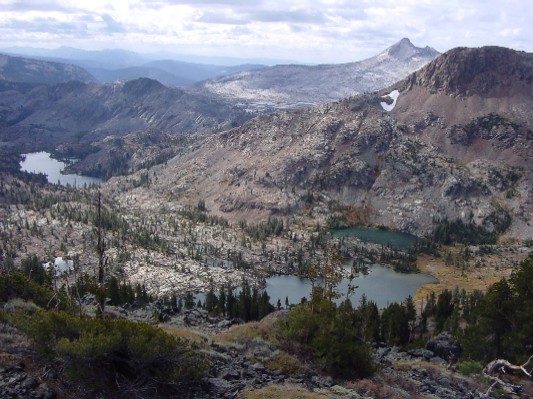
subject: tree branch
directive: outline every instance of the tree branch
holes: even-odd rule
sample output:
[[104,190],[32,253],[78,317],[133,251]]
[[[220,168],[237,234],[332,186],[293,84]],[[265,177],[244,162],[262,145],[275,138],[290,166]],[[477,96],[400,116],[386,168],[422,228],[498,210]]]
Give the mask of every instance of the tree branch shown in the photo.
[[500,377],[505,374],[525,374],[528,378],[532,378],[532,373],[527,371],[526,368],[533,359],[533,355],[532,354],[524,364],[520,365],[515,365],[504,359],[496,359],[488,364],[483,371],[483,374],[493,382],[492,384],[484,394],[480,394],[482,398],[489,398],[491,393],[494,388],[499,387],[514,397],[519,398],[523,386],[503,381]]

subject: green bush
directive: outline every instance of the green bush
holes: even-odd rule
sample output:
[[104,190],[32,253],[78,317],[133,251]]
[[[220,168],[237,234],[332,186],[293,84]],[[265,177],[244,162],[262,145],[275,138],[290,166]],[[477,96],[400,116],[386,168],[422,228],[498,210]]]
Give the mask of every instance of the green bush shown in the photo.
[[41,311],[32,316],[20,313],[11,317],[12,323],[30,336],[39,351],[50,358],[60,358],[64,363],[67,376],[71,378],[78,378],[102,391],[114,387],[118,380],[153,387],[159,391],[197,380],[203,376],[207,365],[203,357],[191,348],[186,341],[168,334],[156,327],[147,324],[126,320],[108,320],[81,318],[63,312]]
[[468,376],[476,374],[481,374],[482,370],[483,370],[484,366],[481,362],[475,361],[461,361],[456,364],[456,368],[458,372],[466,376]]
[[30,300],[39,306],[46,307],[53,295],[53,291],[32,279],[28,279],[22,272],[13,272],[6,274],[0,274],[0,302],[6,302],[14,298],[21,298],[25,300]]

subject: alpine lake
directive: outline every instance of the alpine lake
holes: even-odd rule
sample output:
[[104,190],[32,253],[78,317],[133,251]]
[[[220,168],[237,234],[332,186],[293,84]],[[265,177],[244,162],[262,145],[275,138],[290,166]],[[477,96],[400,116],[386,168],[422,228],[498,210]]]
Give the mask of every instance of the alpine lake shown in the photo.
[[[379,308],[383,308],[394,302],[398,303],[402,302],[410,296],[414,297],[418,289],[425,284],[438,283],[437,279],[427,274],[419,273],[401,273],[380,264],[367,265],[365,272],[360,272],[350,284],[357,287],[349,297],[353,305],[358,306],[364,294],[368,301],[374,302]],[[292,275],[275,275],[266,279],[266,290],[273,305],[279,301],[284,305],[287,300],[289,304],[299,304],[304,297],[309,300],[312,288],[312,283],[308,278]],[[405,233],[374,228],[362,227],[335,230],[331,232],[333,237],[356,237],[363,241],[385,245],[400,250],[406,250],[416,242],[417,237]],[[349,279],[343,279],[338,286],[339,295],[338,302],[345,300],[350,283]],[[195,300],[205,301],[205,294],[196,294]],[[344,265],[345,269],[350,269],[353,261],[349,259]],[[223,265],[219,262],[212,261],[210,265]],[[232,267],[226,261],[222,267]],[[319,280],[315,284],[320,284]]]
[[65,186],[69,185],[75,187],[83,187],[84,185],[99,184],[103,179],[88,176],[84,176],[76,174],[63,174],[63,170],[67,167],[66,163],[52,158],[49,153],[43,151],[33,153],[23,154],[25,159],[21,162],[21,170],[26,172],[35,173],[42,173],[46,175],[49,183],[58,184]]

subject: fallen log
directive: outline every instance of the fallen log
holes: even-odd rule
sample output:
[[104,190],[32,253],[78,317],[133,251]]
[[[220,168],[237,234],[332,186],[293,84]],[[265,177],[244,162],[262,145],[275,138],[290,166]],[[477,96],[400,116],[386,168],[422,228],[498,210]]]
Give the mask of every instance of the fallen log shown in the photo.
[[533,370],[529,371],[526,368],[533,359],[533,354],[523,365],[515,365],[504,359],[497,359],[490,362],[483,370],[483,374],[493,382],[486,392],[480,396],[483,398],[489,398],[491,393],[494,388],[499,388],[503,390],[514,397],[519,398],[523,387],[520,385],[504,381],[500,378],[504,375],[514,375],[521,374],[526,376],[531,379]]

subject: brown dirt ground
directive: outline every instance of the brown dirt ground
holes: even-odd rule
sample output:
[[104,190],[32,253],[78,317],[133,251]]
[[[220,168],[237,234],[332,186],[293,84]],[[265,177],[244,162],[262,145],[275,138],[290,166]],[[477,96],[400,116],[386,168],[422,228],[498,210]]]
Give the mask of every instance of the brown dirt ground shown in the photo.
[[528,254],[518,253],[505,259],[499,256],[492,256],[485,259],[485,266],[477,267],[471,265],[467,268],[463,269],[455,266],[447,266],[443,258],[437,258],[426,255],[419,256],[418,261],[418,267],[421,272],[429,274],[438,279],[438,283],[423,285],[417,292],[414,300],[421,300],[426,297],[432,292],[439,293],[446,289],[453,290],[456,286],[460,289],[464,289],[468,292],[479,290],[485,292],[493,284],[499,281],[503,278],[508,278],[514,268],[512,263],[518,263],[526,258]]

